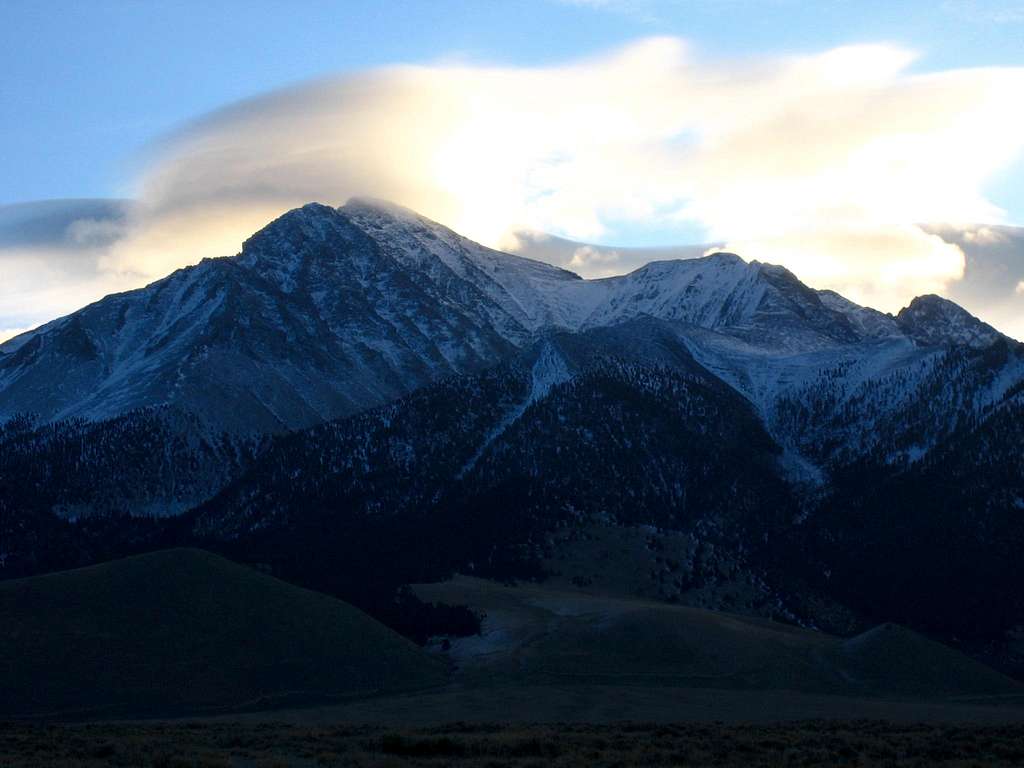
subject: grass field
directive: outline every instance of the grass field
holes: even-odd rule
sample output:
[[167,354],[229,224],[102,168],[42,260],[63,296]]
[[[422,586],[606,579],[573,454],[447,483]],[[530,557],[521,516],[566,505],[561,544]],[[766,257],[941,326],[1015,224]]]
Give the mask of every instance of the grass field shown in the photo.
[[1024,766],[1024,687],[957,652],[889,624],[848,640],[773,622],[645,600],[530,584],[507,586],[465,577],[416,589],[426,599],[468,604],[486,613],[482,634],[421,650],[352,607],[201,551],[174,550],[53,575],[0,584],[0,719],[19,718],[0,726],[0,767],[114,766],[280,768],[284,766],[471,766],[481,768],[564,766],[823,766]]
[[1024,726],[899,726],[875,721],[819,722],[774,726],[731,726],[716,724],[656,725],[652,724],[515,726],[459,724],[429,729],[336,726],[316,727],[276,724],[203,723],[66,726],[0,726],[0,766],[36,766],[58,768],[101,766],[151,766],[162,768],[221,768],[249,766],[256,768],[331,766],[394,768],[402,766],[465,766],[499,768],[670,766],[719,766],[735,768],[790,766],[856,766],[969,768],[1024,765]]
[[543,584],[502,585],[479,579],[459,577],[445,583],[418,585],[415,590],[425,599],[467,605],[485,614],[482,636],[454,639],[449,654],[459,668],[459,678],[469,683],[492,684],[513,681],[520,683],[616,685],[757,691],[790,691],[795,693],[864,697],[928,699],[935,702],[972,697],[1024,696],[1024,686],[963,654],[896,625],[883,624],[855,638],[845,639],[772,621],[646,600],[555,589]]
[[126,716],[211,713],[329,701],[432,687],[447,682],[446,662],[431,656],[358,610],[329,596],[301,589],[206,552],[178,548],[86,568],[0,584],[0,717],[48,716],[67,719]]
[[465,577],[416,588],[425,599],[472,606],[484,612],[483,633],[421,650],[353,607],[197,550],[173,550],[0,585],[0,718],[45,718],[64,721],[151,717],[229,717],[250,723],[316,725],[372,723],[418,728],[456,721],[530,723],[702,722],[763,723],[819,718],[947,723],[1010,724],[1024,722],[1024,687],[961,654],[901,628],[885,625],[850,641],[769,621],[639,599],[569,591],[531,583],[513,587]]

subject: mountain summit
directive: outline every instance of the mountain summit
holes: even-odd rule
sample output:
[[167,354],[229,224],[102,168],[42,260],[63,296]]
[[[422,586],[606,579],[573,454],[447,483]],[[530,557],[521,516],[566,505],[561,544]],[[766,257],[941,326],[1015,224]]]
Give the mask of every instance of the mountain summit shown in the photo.
[[0,346],[0,419],[21,412],[35,412],[48,419],[71,417],[106,418],[141,407],[168,405],[194,412],[212,425],[232,431],[271,431],[306,426],[384,402],[442,376],[475,370],[499,360],[527,338],[535,325],[484,269],[494,264],[529,268],[552,281],[573,279],[561,270],[477,247],[467,255],[461,243],[436,245],[447,262],[413,240],[398,248],[384,225],[422,237],[447,235],[447,229],[411,224],[406,215],[387,208],[356,205],[353,211],[312,204],[286,213],[246,241],[239,256],[205,260],[136,291],[114,295]]
[[924,346],[945,345],[964,345],[976,348],[982,348],[990,345],[1002,337],[1000,333],[950,300],[932,294],[917,297],[897,315],[897,322],[906,334]]
[[[590,281],[547,264],[485,248],[411,211],[384,202],[358,198],[337,209],[315,203],[288,212],[248,239],[237,256],[204,260],[141,289],[111,296],[0,345],[0,419],[31,411],[46,419],[77,417],[104,419],[142,407],[169,406],[193,413],[217,430],[251,433],[304,427],[383,403],[444,376],[482,370],[553,331],[603,327],[646,316],[676,322],[774,354],[791,354],[858,344],[879,331],[863,327],[864,309],[811,290],[787,270],[721,253],[693,260],[655,262],[624,276]],[[987,325],[967,326],[954,311],[919,311],[923,298],[912,304],[886,332],[924,344],[963,343],[969,326],[971,344],[995,338]]]

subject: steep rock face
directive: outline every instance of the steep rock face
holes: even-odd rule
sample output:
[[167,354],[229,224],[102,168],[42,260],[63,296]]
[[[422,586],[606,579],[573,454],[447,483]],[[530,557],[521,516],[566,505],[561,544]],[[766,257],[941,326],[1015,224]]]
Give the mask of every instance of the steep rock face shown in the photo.
[[803,351],[857,342],[861,337],[845,316],[827,306],[816,292],[803,285],[789,271],[777,266],[745,261],[731,253],[715,253],[704,257],[685,260],[653,262],[624,276],[579,282],[561,287],[567,302],[582,309],[576,320],[563,326],[572,330],[610,326],[640,317],[651,317],[680,323],[758,345],[763,351],[782,352]]
[[580,309],[561,297],[574,295],[574,289],[586,283],[576,274],[536,261],[489,249],[407,209],[377,200],[357,198],[347,203],[340,211],[379,243],[382,250],[414,275],[426,275],[432,281],[449,287],[453,301],[462,304],[474,302],[491,317],[495,327],[509,341],[519,344],[529,342],[532,333],[546,327],[572,325]]

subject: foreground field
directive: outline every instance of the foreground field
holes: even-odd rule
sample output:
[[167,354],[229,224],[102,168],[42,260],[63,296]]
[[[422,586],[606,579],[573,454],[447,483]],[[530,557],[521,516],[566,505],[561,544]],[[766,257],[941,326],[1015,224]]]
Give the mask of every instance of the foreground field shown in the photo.
[[210,721],[326,726],[371,723],[393,727],[440,727],[447,723],[591,724],[610,725],[623,722],[676,723],[681,722],[773,725],[780,723],[828,719],[838,721],[882,720],[893,723],[970,724],[981,726],[1024,725],[1024,699],[984,697],[948,700],[859,698],[785,691],[743,691],[673,687],[662,685],[594,685],[573,683],[564,685],[534,685],[452,686],[435,691],[363,698],[343,704],[257,711],[205,718]]
[[436,687],[447,682],[447,666],[355,608],[329,596],[301,589],[207,552],[175,548],[86,568],[0,583],[0,718],[44,718],[69,720],[126,717],[211,714],[257,708],[327,701]]
[[671,725],[637,724],[600,726],[590,725],[510,726],[457,724],[433,729],[393,729],[349,726],[313,727],[281,724],[199,723],[166,725],[0,726],[0,766],[205,766],[252,766],[259,768],[291,766],[485,766],[489,768],[557,766],[846,766],[1020,766],[1024,760],[1024,726],[896,726],[875,721],[831,722],[815,721],[781,726]]
[[[659,602],[527,583],[511,586],[460,575],[443,583],[416,585],[416,591],[424,600],[467,605],[484,615],[481,635],[451,639],[446,655],[457,668],[457,679],[471,686],[517,685],[601,685],[698,690],[745,691],[755,697],[774,692],[884,700],[898,699],[937,703],[1024,700],[1023,685],[955,650],[902,627],[885,623],[850,639],[762,619]],[[623,713],[619,719],[661,719]],[[858,718],[866,715],[851,711],[838,717]]]
[[328,727],[366,723],[399,728],[431,727],[453,722],[614,724],[624,722],[774,723],[824,719],[993,725],[1024,724],[1024,686],[962,654],[895,625],[883,625],[854,638],[841,638],[769,621],[646,600],[530,584],[511,586],[465,577],[416,587],[424,599],[472,607],[484,616],[480,635],[436,639],[424,651],[356,609],[330,597],[304,590],[207,553],[179,548],[86,568],[0,584],[0,720],[66,722],[152,718],[204,718]]

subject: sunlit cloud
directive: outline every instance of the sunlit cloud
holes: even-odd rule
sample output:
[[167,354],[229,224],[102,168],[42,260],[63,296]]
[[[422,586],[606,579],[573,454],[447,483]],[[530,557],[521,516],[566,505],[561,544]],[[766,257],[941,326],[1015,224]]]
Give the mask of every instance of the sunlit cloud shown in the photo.
[[708,252],[723,249],[721,244],[710,248],[701,244],[677,246],[651,247],[616,247],[582,243],[541,232],[519,230],[507,245],[511,250],[592,278],[598,278],[627,273],[654,261],[688,259],[700,257]]
[[[677,38],[654,38],[593,58],[537,68],[450,64],[397,67],[318,81],[261,96],[201,118],[159,145],[136,181],[137,206],[96,260],[100,274],[138,283],[207,257],[235,253],[243,239],[284,209],[313,200],[339,205],[353,195],[374,195],[406,205],[486,244],[542,255],[537,232],[549,232],[575,242],[551,260],[589,277],[635,269],[639,252],[619,246],[583,246],[586,241],[614,242],[620,223],[658,230],[696,224],[706,232],[705,242],[722,243],[746,258],[783,264],[816,287],[828,287],[881,309],[896,310],[920,292],[946,292],[966,275],[965,242],[918,227],[919,222],[998,224],[1004,213],[985,196],[986,182],[1013,162],[1024,146],[1024,68],[982,68],[916,74],[914,53],[892,45],[858,45],[807,55],[738,60],[703,59]],[[1001,289],[1011,295],[1018,276]]]
[[[185,245],[190,259],[226,252],[274,211],[315,198],[338,204],[355,193],[394,199],[491,246],[513,246],[516,229],[548,231],[585,241],[606,238],[612,221],[644,222],[653,228],[683,219],[704,225],[711,240],[722,241],[746,258],[785,264],[809,281],[886,309],[897,309],[917,293],[937,291],[963,275],[964,259],[958,248],[916,227],[916,222],[1000,221],[1001,211],[984,197],[985,180],[1011,163],[1024,145],[1024,105],[1013,96],[1024,88],[1024,69],[975,69],[916,75],[907,73],[916,56],[895,46],[868,45],[840,48],[819,54],[739,62],[701,61],[678,39],[657,38],[643,41],[606,56],[548,68],[448,66],[394,68],[357,77],[323,81],[252,100],[201,120],[168,143],[139,186],[145,212],[139,232],[116,249],[115,266],[142,265],[154,275],[178,264]],[[592,275],[608,274],[615,262],[581,257],[572,266]],[[180,243],[183,218],[196,219],[188,243]]]

